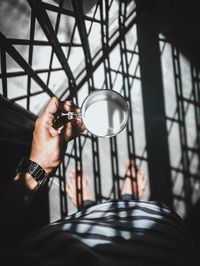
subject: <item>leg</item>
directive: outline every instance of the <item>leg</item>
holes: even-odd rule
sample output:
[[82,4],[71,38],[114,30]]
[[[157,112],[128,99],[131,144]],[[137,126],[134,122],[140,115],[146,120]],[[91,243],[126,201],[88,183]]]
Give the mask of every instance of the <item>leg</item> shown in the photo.
[[120,198],[123,200],[127,201],[135,199],[136,200],[142,199],[141,198],[146,187],[147,182],[147,178],[143,173],[140,168],[136,165],[134,163],[132,160],[128,160],[126,167],[123,185],[122,186]]
[[76,170],[72,171],[69,178],[67,182],[66,189],[68,196],[76,207],[78,207],[78,209],[85,209],[94,205],[95,205],[95,201],[94,197],[90,191],[86,175],[85,174],[82,170]]

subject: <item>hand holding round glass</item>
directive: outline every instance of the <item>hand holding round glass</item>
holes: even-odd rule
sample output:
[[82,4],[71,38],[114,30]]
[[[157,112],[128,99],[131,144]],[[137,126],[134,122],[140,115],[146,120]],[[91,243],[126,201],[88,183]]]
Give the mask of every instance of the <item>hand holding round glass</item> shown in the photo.
[[[118,134],[123,130],[127,123],[129,115],[129,111],[128,106],[126,102],[122,96],[118,93],[114,91],[110,90],[99,90],[94,92],[93,92],[87,96],[83,103],[81,107],[81,113],[76,115],[81,117],[86,129],[94,135],[98,137],[112,137]],[[73,113],[68,113],[68,119],[76,117]]]

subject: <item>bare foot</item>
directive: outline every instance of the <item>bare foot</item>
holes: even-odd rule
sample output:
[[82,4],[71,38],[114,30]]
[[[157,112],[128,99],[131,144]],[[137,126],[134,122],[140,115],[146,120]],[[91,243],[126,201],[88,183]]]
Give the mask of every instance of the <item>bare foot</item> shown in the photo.
[[141,199],[141,198],[146,187],[147,182],[147,178],[143,173],[140,168],[136,165],[134,163],[132,160],[128,160],[126,167],[125,173],[124,180],[121,191],[121,195],[127,194],[131,194],[137,200]]
[[84,172],[80,170],[73,170],[70,175],[68,181],[67,179],[66,189],[68,196],[76,207],[80,208],[82,203],[84,200],[88,200],[95,201],[94,197],[90,191],[88,183],[87,178]]

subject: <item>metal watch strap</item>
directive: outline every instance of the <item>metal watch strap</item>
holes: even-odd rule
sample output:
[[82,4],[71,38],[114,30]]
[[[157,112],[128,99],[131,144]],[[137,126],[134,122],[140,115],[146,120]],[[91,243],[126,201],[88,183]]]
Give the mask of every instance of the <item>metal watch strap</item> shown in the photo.
[[43,168],[39,165],[31,160],[24,158],[23,157],[19,164],[17,168],[17,173],[21,172],[23,173],[27,173],[31,174],[33,178],[37,181],[38,184],[37,187],[41,187],[43,185],[47,182],[49,178],[49,174],[45,172]]

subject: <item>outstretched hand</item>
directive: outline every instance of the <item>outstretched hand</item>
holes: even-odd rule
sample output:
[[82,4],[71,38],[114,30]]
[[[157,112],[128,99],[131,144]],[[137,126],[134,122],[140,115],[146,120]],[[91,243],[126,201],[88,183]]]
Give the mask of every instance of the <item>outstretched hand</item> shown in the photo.
[[47,173],[54,173],[57,168],[62,160],[67,146],[67,142],[78,136],[83,132],[85,128],[80,118],[77,117],[76,119],[68,121],[66,118],[62,119],[63,118],[57,119],[61,113],[73,112],[80,113],[80,109],[71,101],[60,101],[57,97],[52,97],[50,101],[44,110],[41,114],[37,119],[35,125],[31,150],[29,159],[35,162],[41,166]]

